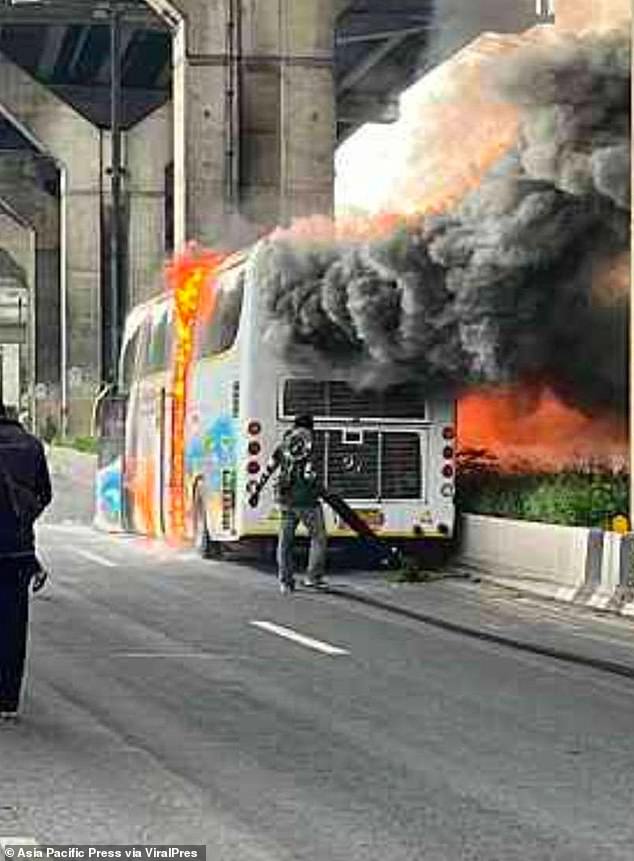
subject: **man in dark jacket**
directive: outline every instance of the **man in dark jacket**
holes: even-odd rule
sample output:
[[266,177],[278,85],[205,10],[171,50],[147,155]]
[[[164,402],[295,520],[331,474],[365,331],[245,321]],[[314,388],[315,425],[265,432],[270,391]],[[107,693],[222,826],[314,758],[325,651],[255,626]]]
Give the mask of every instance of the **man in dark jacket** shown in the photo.
[[304,585],[317,587],[323,585],[327,542],[323,511],[320,502],[321,484],[312,464],[313,432],[313,418],[309,415],[296,416],[293,428],[285,432],[281,441],[275,449],[268,464],[249,499],[250,504],[254,507],[258,506],[261,491],[274,473],[279,470],[276,495],[280,510],[280,526],[277,555],[279,584],[282,594],[293,593],[295,582],[292,566],[292,553],[296,529],[300,522],[304,524],[310,536],[310,549],[307,576],[304,580]]
[[11,719],[17,715],[25,661],[27,637],[29,585],[34,577],[34,592],[43,586],[46,575],[36,558],[33,526],[35,521],[52,499],[49,473],[42,444],[25,430],[17,420],[8,417],[6,408],[0,403],[0,719]]

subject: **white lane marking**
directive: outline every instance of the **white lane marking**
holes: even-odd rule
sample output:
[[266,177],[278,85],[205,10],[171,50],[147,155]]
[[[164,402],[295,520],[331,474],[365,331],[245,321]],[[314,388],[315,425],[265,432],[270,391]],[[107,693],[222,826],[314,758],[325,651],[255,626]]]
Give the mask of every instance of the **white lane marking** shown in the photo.
[[74,548],[75,552],[79,555],[90,561],[105,567],[113,568],[118,567],[116,563],[102,556],[80,548]]
[[120,653],[114,653],[109,657],[116,658],[140,658],[144,659],[149,658],[165,658],[188,659],[204,659],[208,660],[219,659],[225,659],[229,656],[223,655],[218,655],[206,653],[191,653],[163,652],[122,652]]
[[303,635],[296,632],[291,629],[277,625],[271,622],[259,620],[251,620],[251,625],[320,652],[333,656],[344,655],[350,654],[347,650]]

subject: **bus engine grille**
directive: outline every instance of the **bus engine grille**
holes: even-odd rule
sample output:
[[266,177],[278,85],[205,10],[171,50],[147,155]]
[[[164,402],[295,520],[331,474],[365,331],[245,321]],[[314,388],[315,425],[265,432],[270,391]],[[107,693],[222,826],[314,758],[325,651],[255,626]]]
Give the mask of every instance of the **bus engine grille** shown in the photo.
[[422,473],[420,435],[416,433],[384,431],[364,432],[360,443],[354,444],[345,441],[343,432],[339,430],[318,430],[315,434],[315,440],[313,456],[316,470],[330,490],[350,499],[400,500],[422,498]]

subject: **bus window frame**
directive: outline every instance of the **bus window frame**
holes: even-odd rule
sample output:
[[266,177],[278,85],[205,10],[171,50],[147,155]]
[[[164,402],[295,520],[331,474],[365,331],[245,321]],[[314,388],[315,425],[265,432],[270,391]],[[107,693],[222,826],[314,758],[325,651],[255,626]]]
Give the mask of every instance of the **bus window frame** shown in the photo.
[[[171,307],[168,302],[155,307],[147,316],[148,324],[148,329],[146,357],[146,376],[163,373],[169,369],[172,346],[172,326]],[[159,364],[155,363],[152,353],[159,328],[162,329],[163,335],[162,353]]]
[[151,373],[148,362],[149,346],[151,335],[151,322],[149,314],[146,314],[140,327],[139,350],[138,354],[136,382],[139,383],[146,379]]
[[236,324],[231,342],[226,348],[212,352],[206,353],[204,346],[205,340],[201,336],[207,326],[213,326],[213,322],[216,317],[215,311],[204,327],[202,319],[197,321],[195,341],[195,362],[218,359],[234,350],[239,342],[243,326],[246,301],[246,272],[243,264],[239,263],[230,268],[219,272],[215,279],[221,286],[223,277],[232,277],[237,280],[233,288],[240,292],[240,299],[237,326]]
[[[141,320],[130,334],[123,346],[121,353],[119,372],[119,390],[124,394],[128,394],[139,379],[139,363],[140,349],[144,320]],[[126,357],[129,350],[133,350],[129,367],[129,375],[126,380]]]

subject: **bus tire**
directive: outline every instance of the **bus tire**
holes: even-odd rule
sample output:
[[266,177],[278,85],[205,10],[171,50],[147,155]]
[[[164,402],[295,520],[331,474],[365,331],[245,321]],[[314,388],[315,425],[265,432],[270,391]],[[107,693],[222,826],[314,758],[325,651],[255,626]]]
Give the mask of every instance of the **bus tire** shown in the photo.
[[207,527],[207,521],[203,495],[198,489],[195,494],[194,517],[194,544],[197,551],[203,559],[218,559],[222,554],[222,547],[220,543],[212,540]]

